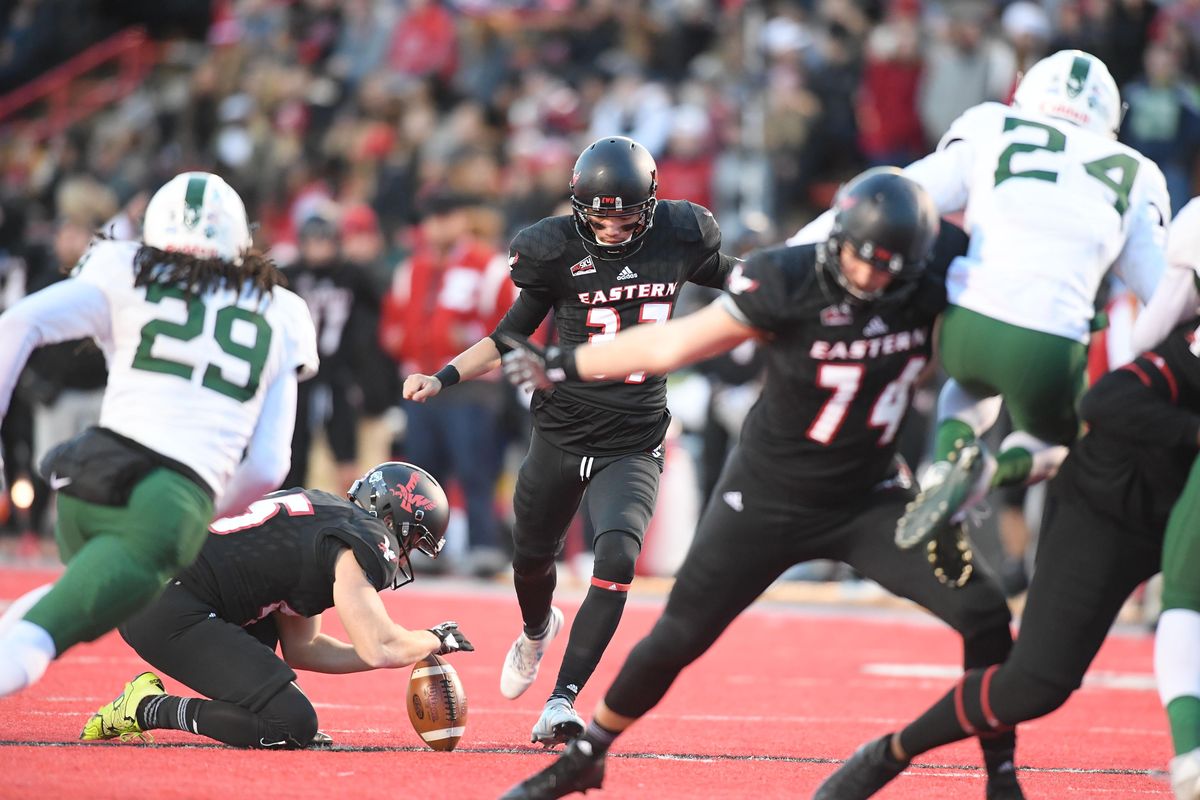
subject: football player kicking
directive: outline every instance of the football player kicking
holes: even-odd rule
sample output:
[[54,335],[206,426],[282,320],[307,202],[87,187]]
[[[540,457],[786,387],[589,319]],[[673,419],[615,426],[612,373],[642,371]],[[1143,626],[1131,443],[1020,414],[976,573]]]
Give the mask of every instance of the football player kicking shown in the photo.
[[[1011,649],[1010,614],[998,582],[966,562],[962,530],[939,542],[942,574],[930,569],[925,553],[896,551],[889,533],[913,494],[911,476],[896,451],[896,438],[907,412],[912,388],[931,354],[931,328],[946,302],[945,269],[968,244],[962,230],[940,222],[928,193],[895,170],[879,169],[862,174],[838,192],[833,232],[825,243],[763,250],[732,272],[724,295],[708,307],[659,329],[621,333],[614,342],[539,352],[525,345],[507,355],[506,371],[513,380],[543,385],[558,378],[585,379],[635,368],[659,374],[729,349],[752,337],[763,338],[768,366],[762,396],[746,418],[739,443],[729,458],[658,622],[649,635],[635,646],[581,738],[573,742],[558,761],[504,795],[511,800],[557,797],[601,785],[606,753],[613,740],[661,699],[681,670],[705,652],[736,617],[793,564],[813,559],[840,559],[893,592],[923,605],[963,635],[965,668],[978,669],[1003,661]],[[1015,733],[1009,730],[981,738],[988,777],[986,797],[997,800],[1023,797],[1013,767]]]
[[[563,613],[551,604],[556,582],[556,562],[570,522],[582,503],[593,528],[595,559],[591,586],[574,620],[555,686],[532,732],[532,740],[550,746],[581,734],[584,726],[573,702],[593,672],[618,625],[656,498],[663,461],[662,441],[670,420],[666,405],[665,378],[632,370],[612,370],[600,384],[569,381],[552,393],[539,390],[532,399],[533,431],[530,448],[517,477],[514,500],[514,583],[524,627],[510,649],[501,672],[500,691],[507,699],[517,698],[533,684],[547,646],[564,625]],[[578,156],[570,183],[572,214],[545,219],[516,234],[510,249],[511,278],[523,290],[493,333],[454,358],[435,375],[410,374],[403,385],[403,398],[421,402],[461,381],[478,377],[500,366],[503,333],[528,337],[552,309],[560,342],[571,345],[612,338],[621,329],[664,323],[672,316],[680,286],[685,280],[719,288],[736,259],[720,254],[721,233],[710,211],[687,201],[656,201],[657,170],[650,152],[627,137],[598,139]]]
[[[293,489],[276,492],[253,503],[245,513],[216,520],[195,564],[177,575],[157,601],[119,627],[120,634],[149,665],[210,699],[168,695],[156,673],[144,672],[127,684],[120,695],[89,718],[79,738],[86,740],[139,737],[153,729],[180,729],[239,747],[289,749],[331,743],[328,736],[319,733],[315,708],[296,684],[295,669],[337,674],[408,666],[434,652],[440,655],[474,649],[453,621],[425,630],[409,631],[391,620],[377,592],[411,583],[413,550],[435,559],[443,546],[449,503],[438,483],[422,469],[402,462],[388,462],[375,467],[351,486],[347,500],[319,490]],[[321,612],[335,607],[351,641],[343,642],[321,632]]]
[[40,466],[51,488],[58,490],[56,539],[66,570],[52,586],[43,586],[18,599],[0,619],[0,698],[38,681],[52,660],[77,643],[97,639],[151,601],[170,577],[193,561],[215,514],[237,513],[262,494],[278,487],[288,468],[298,380],[314,375],[318,364],[314,326],[304,301],[282,287],[282,277],[270,260],[253,250],[245,209],[236,192],[217,175],[195,172],[176,176],[153,195],[146,209],[142,242],[101,239],[87,251],[68,279],[27,297],[0,316],[0,419],[5,413],[17,379],[31,352],[40,345],[93,336],[106,354],[109,375],[99,424],[50,452]]
[[[901,547],[915,547],[936,534],[940,525],[962,515],[993,487],[1033,483],[1053,476],[1079,432],[1078,399],[1086,385],[1087,350],[1098,288],[1110,267],[1143,302],[1149,298],[1165,268],[1162,249],[1170,208],[1164,176],[1154,162],[1116,140],[1122,105],[1116,84],[1102,60],[1078,50],[1062,50],[1039,61],[1022,77],[1010,106],[988,101],[965,111],[952,125],[935,152],[905,168],[904,172],[930,191],[941,214],[963,211],[972,247],[949,267],[950,304],[941,322],[938,357],[949,376],[939,395],[934,463],[921,477],[921,494],[897,524],[896,539]],[[1004,403],[1015,425],[993,458],[978,440],[995,422]],[[1142,342],[1136,353],[1160,341],[1161,336]]]

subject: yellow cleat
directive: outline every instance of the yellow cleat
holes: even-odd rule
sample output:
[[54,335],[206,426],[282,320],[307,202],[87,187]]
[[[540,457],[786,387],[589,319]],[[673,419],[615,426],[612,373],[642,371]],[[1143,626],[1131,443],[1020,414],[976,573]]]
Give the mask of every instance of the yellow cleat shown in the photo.
[[136,718],[136,711],[141,700],[147,697],[166,694],[165,688],[158,676],[151,672],[143,672],[125,685],[122,692],[112,702],[101,707],[86,723],[79,738],[85,741],[107,740],[119,737],[124,742],[136,738],[150,743],[154,738],[148,733],[141,730]]

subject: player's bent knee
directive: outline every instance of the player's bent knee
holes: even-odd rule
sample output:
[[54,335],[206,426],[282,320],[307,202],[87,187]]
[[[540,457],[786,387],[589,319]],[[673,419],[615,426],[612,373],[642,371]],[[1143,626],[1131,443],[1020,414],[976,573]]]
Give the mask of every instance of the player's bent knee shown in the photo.
[[593,569],[593,576],[602,581],[609,581],[624,585],[631,583],[635,573],[635,565],[641,549],[638,540],[630,533],[623,531],[607,531],[596,537],[594,549],[595,559]]
[[265,747],[277,742],[284,742],[283,747],[295,748],[304,747],[311,743],[318,730],[318,718],[314,707],[301,690],[293,683],[289,683],[286,687],[272,697],[258,714],[261,721],[260,734]]
[[1077,687],[1069,686],[1048,680],[1010,665],[1004,665],[997,672],[990,691],[991,701],[997,715],[1012,725],[1044,716],[1056,710],[1066,702]]

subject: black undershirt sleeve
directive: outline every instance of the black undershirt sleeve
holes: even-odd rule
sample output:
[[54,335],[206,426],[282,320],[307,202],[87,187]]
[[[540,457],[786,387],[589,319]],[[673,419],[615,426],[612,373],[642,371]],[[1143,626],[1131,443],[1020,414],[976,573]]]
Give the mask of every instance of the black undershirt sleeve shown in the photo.
[[499,340],[497,334],[503,331],[527,337],[535,332],[553,306],[553,299],[551,295],[526,289],[522,291],[490,336],[502,355],[511,349]]

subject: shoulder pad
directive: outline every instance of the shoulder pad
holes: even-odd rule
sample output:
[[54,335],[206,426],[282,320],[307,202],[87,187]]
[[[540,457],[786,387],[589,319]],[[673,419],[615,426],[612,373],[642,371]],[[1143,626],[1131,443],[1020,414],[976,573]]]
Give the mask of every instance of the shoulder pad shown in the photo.
[[1008,113],[1022,113],[1017,110],[997,102],[985,102],[967,109],[953,122],[938,144],[937,150],[942,150],[957,141],[974,141],[981,136],[996,135],[1002,132],[1001,118]]
[[521,289],[534,290],[545,289],[549,284],[549,276],[544,265],[562,256],[573,238],[578,238],[572,218],[568,216],[558,216],[544,219],[518,232],[510,244],[508,264],[512,282]]
[[80,277],[103,286],[115,287],[132,285],[134,277],[133,260],[141,246],[138,242],[101,239],[97,241],[87,249],[70,273],[72,277]]
[[[702,242],[713,249],[720,249],[720,230],[711,212],[702,206],[683,200],[660,201],[656,216],[664,217],[666,222],[671,228],[675,237],[680,241],[691,242]],[[662,223],[656,219],[656,225]]]
[[512,240],[510,247],[510,260],[513,255],[519,255],[518,262],[521,258],[541,262],[551,260],[561,255],[571,241],[578,237],[573,220],[568,214],[563,216],[546,218],[519,231]]

